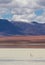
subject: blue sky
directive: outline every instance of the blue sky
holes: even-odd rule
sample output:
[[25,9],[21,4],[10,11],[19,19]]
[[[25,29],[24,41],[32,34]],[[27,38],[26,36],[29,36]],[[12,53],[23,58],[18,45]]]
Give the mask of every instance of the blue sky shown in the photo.
[[37,16],[41,16],[43,13],[44,12],[43,9],[39,9],[35,10],[36,17]]
[[[9,10],[8,12],[7,12],[3,14],[2,15],[3,18],[6,19],[11,19],[13,15]],[[43,9],[38,9],[34,11],[34,12],[36,16],[41,16],[43,13],[44,12]]]
[[40,23],[44,23],[45,21],[45,0],[0,0],[0,18],[6,19],[10,20],[17,21],[29,22],[36,21]]
[[7,13],[2,14],[2,18],[7,19],[11,19],[12,18],[12,14],[9,12]]

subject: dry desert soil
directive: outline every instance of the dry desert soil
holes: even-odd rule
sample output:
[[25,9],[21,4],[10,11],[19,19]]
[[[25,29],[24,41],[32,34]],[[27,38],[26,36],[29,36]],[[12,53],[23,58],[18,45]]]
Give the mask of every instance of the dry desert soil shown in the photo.
[[41,36],[0,36],[0,48],[45,48],[45,36],[41,35],[43,36],[39,35]]

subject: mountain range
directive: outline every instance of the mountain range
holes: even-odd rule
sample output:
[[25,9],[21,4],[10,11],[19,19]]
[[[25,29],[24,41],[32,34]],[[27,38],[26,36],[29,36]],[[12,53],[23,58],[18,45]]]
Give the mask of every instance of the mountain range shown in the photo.
[[18,35],[45,35],[45,23],[38,23],[34,21],[30,23],[28,23],[20,21],[9,21],[4,19],[0,19],[0,36],[5,36]]

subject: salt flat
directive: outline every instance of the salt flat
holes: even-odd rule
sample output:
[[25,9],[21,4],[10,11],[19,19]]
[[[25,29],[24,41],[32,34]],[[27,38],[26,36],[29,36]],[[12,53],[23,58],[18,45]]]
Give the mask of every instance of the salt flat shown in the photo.
[[29,48],[0,48],[0,65],[31,65],[29,64],[34,65],[45,65],[45,49],[39,49],[35,48],[37,49],[31,48],[33,49]]

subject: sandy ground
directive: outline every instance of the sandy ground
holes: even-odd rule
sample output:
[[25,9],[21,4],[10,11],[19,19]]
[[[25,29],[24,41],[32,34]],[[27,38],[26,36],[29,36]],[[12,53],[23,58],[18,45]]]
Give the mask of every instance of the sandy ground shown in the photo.
[[[45,49],[34,49],[34,48],[31,49],[31,48],[30,49],[28,48],[28,49],[27,48],[14,48],[12,49],[12,48],[7,48],[5,49],[5,48],[0,48],[0,65],[45,65]],[[32,60],[35,60],[35,61],[30,61],[32,59]],[[38,61],[36,61],[38,59]],[[14,61],[13,61],[14,58]],[[36,59],[36,60],[35,59]],[[40,59],[40,60],[39,60]],[[44,60],[43,60],[44,59]]]

